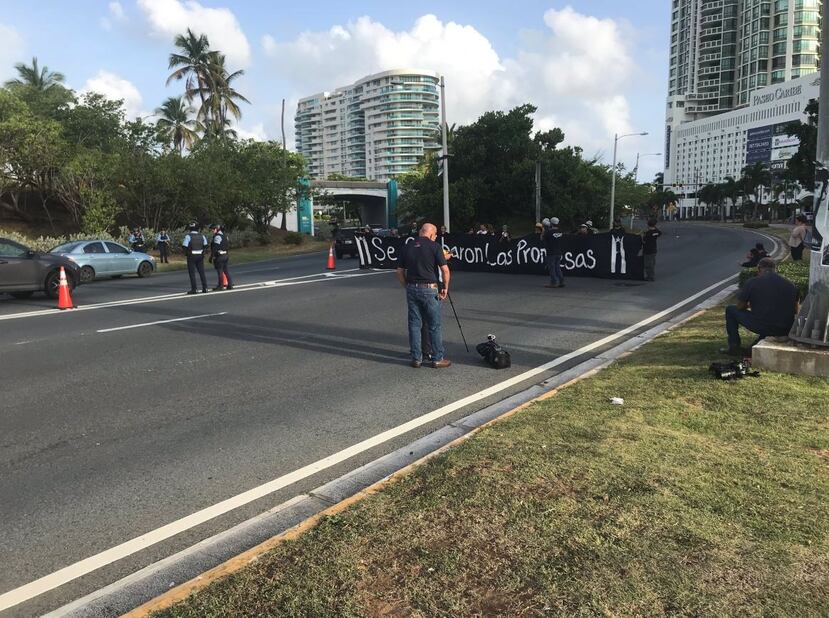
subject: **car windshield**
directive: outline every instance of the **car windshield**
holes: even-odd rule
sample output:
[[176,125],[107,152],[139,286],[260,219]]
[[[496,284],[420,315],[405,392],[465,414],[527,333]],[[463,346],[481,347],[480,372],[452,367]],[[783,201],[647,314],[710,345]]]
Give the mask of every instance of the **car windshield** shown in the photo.
[[80,242],[69,242],[71,243],[66,243],[57,246],[50,250],[49,253],[69,253],[79,246]]

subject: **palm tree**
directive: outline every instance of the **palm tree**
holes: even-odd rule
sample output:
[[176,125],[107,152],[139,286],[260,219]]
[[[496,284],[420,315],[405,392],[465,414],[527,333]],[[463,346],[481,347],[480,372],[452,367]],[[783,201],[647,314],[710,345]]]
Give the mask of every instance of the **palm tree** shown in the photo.
[[63,74],[59,72],[50,72],[47,66],[39,67],[37,57],[33,57],[31,67],[21,63],[15,64],[15,69],[20,77],[10,80],[5,83],[5,87],[28,87],[40,92],[46,92],[58,86],[64,82],[65,78]]
[[238,120],[242,115],[238,102],[251,103],[231,85],[233,81],[245,74],[242,69],[229,74],[225,64],[227,57],[219,52],[210,52],[209,57],[206,90],[206,95],[203,100],[203,105],[199,112],[201,120],[208,128],[208,132],[222,133],[229,124],[229,115]]
[[174,43],[180,53],[170,53],[168,68],[175,69],[167,79],[167,86],[173,81],[185,80],[185,95],[190,102],[197,94],[200,98],[202,107],[204,107],[206,95],[208,88],[210,57],[209,41],[204,34],[197,36],[188,28],[185,34],[175,36]]
[[[731,215],[734,216],[734,211],[736,208],[736,203],[739,192],[739,184],[733,176],[726,176],[725,181],[722,185],[722,190],[724,197],[729,199],[731,201],[732,211]],[[722,218],[724,222],[725,219],[725,212],[723,208]]]
[[185,147],[189,150],[198,140],[198,131],[202,129],[201,124],[191,117],[195,110],[185,102],[184,97],[169,97],[154,112],[160,117],[156,124],[159,133],[181,154]]
[[744,167],[742,171],[744,185],[746,192],[754,195],[753,216],[753,220],[757,219],[759,205],[762,190],[771,185],[771,175],[765,163],[761,162],[757,162],[752,165]]

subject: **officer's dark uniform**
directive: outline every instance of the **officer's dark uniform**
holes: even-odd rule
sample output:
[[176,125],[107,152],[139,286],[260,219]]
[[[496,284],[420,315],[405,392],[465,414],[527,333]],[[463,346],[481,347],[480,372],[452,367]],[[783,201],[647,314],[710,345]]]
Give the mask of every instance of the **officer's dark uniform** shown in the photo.
[[[228,254],[229,244],[227,237],[222,229],[213,227],[219,231],[214,233],[211,242],[211,259],[217,272],[218,282],[214,290],[219,290],[225,288],[229,290],[233,288],[232,281],[228,268],[229,256]],[[223,284],[223,273],[227,280],[226,288]]]
[[183,238],[182,247],[187,257],[188,272],[191,284],[191,289],[187,292],[194,295],[197,291],[196,282],[196,271],[198,271],[202,286],[202,292],[208,292],[206,277],[204,269],[204,253],[206,249],[206,238],[198,231],[196,227],[191,227],[190,232]]

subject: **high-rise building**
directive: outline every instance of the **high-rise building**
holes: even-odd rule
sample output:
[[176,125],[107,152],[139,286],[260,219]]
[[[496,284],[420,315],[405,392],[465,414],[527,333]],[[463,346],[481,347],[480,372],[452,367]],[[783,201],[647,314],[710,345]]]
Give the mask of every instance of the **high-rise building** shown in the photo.
[[299,99],[295,120],[296,148],[306,159],[309,175],[315,179],[324,179],[333,173],[375,180],[387,180],[411,170],[427,150],[440,148],[438,74],[406,69],[398,69],[367,76],[348,86]]
[[821,0],[672,0],[671,38],[666,126],[665,165],[665,183],[676,182],[673,158],[676,151],[674,136],[682,125],[750,105],[753,91],[818,72],[819,21]]

